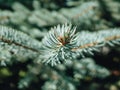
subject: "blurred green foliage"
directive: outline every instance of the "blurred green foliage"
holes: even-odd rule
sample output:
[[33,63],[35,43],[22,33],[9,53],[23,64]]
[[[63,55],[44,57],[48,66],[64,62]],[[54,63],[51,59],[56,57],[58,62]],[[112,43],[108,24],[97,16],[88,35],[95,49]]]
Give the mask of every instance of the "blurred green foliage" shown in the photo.
[[[16,58],[12,58],[10,62],[8,62],[7,66],[0,66],[0,90],[120,90],[120,50],[119,46],[116,46],[116,48],[112,48],[104,46],[101,50],[101,54],[94,54],[96,55],[89,58],[86,58],[82,60],[78,57],[78,59],[76,60],[70,61],[65,64],[60,65],[53,67],[42,64],[42,63],[37,65],[34,59],[27,58],[26,60],[20,59],[22,60],[17,60]],[[38,40],[41,41],[42,39],[50,29],[52,27],[55,25],[70,22],[78,28],[77,30],[81,31],[84,30],[88,30],[92,32],[100,30],[108,29],[113,28],[120,28],[120,0],[0,0],[0,25],[2,25],[14,28],[25,33]]]

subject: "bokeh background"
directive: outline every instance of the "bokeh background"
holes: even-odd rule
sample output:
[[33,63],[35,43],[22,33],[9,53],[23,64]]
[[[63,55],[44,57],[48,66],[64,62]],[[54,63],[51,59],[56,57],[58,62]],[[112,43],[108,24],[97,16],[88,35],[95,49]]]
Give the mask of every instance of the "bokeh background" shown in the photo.
[[[6,66],[1,64],[0,69],[0,90],[120,90],[120,49],[119,45],[114,47],[105,46],[101,48],[100,53],[95,53],[94,57],[88,55],[85,59],[78,58],[72,61],[67,61],[67,64],[62,64],[52,67],[48,65],[44,65],[43,63],[38,64],[34,62],[34,59],[27,58],[23,58],[19,57],[18,59],[14,58],[7,60]],[[25,33],[31,37],[41,41],[42,39],[50,29],[52,27],[59,24],[63,24],[67,22],[73,24],[73,26],[77,26],[77,30],[78,32],[86,30],[87,31],[94,32],[100,30],[107,30],[116,28],[120,28],[120,0],[0,0],[0,25],[7,26],[13,28],[17,30]],[[9,56],[7,52],[0,50],[0,59],[7,55]],[[3,56],[3,52],[5,52],[4,54]]]

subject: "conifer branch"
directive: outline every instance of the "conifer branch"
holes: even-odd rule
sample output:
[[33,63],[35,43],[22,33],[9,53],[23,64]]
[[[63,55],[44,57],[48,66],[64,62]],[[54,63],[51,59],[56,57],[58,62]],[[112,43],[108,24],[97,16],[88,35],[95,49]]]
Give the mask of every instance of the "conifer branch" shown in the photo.
[[83,16],[84,18],[85,14],[87,14],[93,10],[91,9],[95,9],[93,8],[98,7],[97,3],[93,2],[95,3],[92,2],[88,2],[90,3],[86,3],[80,6],[80,12],[72,17],[72,19],[74,19],[78,18],[82,16]]
[[[50,63],[52,66],[65,61],[68,59],[73,59],[79,56],[80,57],[85,57],[86,54],[94,55],[93,51],[98,51],[99,49],[99,47],[101,47],[105,45],[113,46],[117,44],[120,45],[120,33],[119,29],[109,30],[104,30],[96,32],[92,32],[84,31],[78,33],[74,32],[76,31],[76,27],[72,27],[72,25],[70,24],[65,24],[61,26],[59,25],[51,29],[49,33],[46,35],[42,41],[42,46],[40,42],[31,38],[27,35],[21,32],[13,30],[13,29],[2,26],[0,28],[0,42],[1,40],[0,46],[4,48],[9,52],[14,54],[14,53],[19,56],[20,53],[16,53],[13,49],[17,50],[17,52],[21,52],[21,55],[25,55],[25,57],[31,56],[35,55],[36,58],[36,55],[35,54],[39,55],[38,60],[39,58],[38,62],[41,61],[46,63]],[[34,51],[34,54],[33,53]]]
[[13,30],[13,29],[5,27],[6,26],[0,26],[0,41],[1,41],[8,44],[16,44],[14,45],[19,46],[24,48],[35,52],[39,52],[40,47],[40,43],[38,41],[31,38],[27,35],[21,32]]
[[[14,30],[11,28],[6,27],[4,26],[0,26],[0,46],[2,53],[1,51],[1,55],[0,62],[1,60],[1,65],[5,65],[7,62],[11,62],[10,58],[11,59],[13,57],[17,58],[17,60],[27,60],[27,58],[35,58],[39,53],[40,48],[41,44],[39,41],[33,39],[27,35],[23,33],[16,30]],[[8,54],[8,55],[6,55],[6,51]],[[9,57],[8,56],[9,54]]]
[[73,52],[79,53],[79,56],[80,54],[83,58],[84,57],[86,56],[82,53],[87,53],[92,55],[95,54],[91,51],[98,51],[99,47],[101,47],[105,45],[113,46],[117,44],[120,45],[120,33],[119,29],[116,29],[112,30],[104,30],[96,32],[91,32],[93,33],[85,31],[84,31],[80,33],[79,34],[76,38],[76,43],[77,47],[72,49]]
[[71,25],[69,25],[66,24],[61,26],[59,25],[56,27],[52,28],[50,32],[49,32],[47,36],[46,35],[42,42],[43,46],[42,56],[39,58],[42,58],[43,62],[47,63],[51,63],[51,65],[55,65],[64,61],[64,60],[71,59],[78,57],[78,56],[83,57],[87,54],[93,55],[94,54],[93,51],[99,51],[99,48],[105,45],[113,46],[117,44],[120,45],[120,31],[119,29],[109,30],[103,30],[96,32],[92,32],[92,33],[87,31],[83,31],[79,33],[75,33],[76,29],[77,28],[73,28],[73,30]]

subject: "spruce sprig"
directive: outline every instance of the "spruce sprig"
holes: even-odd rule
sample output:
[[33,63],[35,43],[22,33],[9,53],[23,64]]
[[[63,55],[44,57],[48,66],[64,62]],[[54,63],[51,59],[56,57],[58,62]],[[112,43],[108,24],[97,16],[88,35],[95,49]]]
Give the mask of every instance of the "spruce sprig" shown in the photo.
[[[120,30],[118,29],[101,30],[97,32],[92,32],[84,31],[76,33],[76,27],[72,27],[72,24],[62,24],[64,25],[59,25],[51,29],[45,37],[43,38],[42,43],[39,41],[38,41],[23,33],[4,26],[0,26],[0,46],[3,51],[3,48],[6,52],[10,52],[10,59],[12,55],[18,58],[23,59],[22,57],[26,58],[33,58],[38,57],[37,61],[39,62],[40,61],[45,62],[47,65],[48,63],[51,64],[53,66],[65,61],[69,59],[73,59],[72,60],[78,57],[85,57],[87,53],[88,54],[92,55],[94,54],[93,51],[98,51],[101,46],[107,45],[111,46],[120,45]],[[2,56],[3,54],[5,58],[5,55],[2,51]],[[1,60],[2,62],[3,64],[3,60]],[[7,59],[7,56],[6,57]]]
[[103,30],[96,32],[92,32],[84,31],[76,33],[75,34],[76,28],[72,28],[72,26],[66,24],[61,26],[59,25],[56,27],[52,28],[48,34],[42,41],[43,47],[42,56],[39,57],[43,59],[41,60],[46,63],[50,63],[52,65],[57,65],[55,64],[60,63],[68,59],[73,59],[77,57],[85,57],[86,54],[94,55],[93,51],[99,51],[99,48],[104,46],[105,45],[113,46],[117,44],[120,45],[120,30],[118,29],[107,30]]

